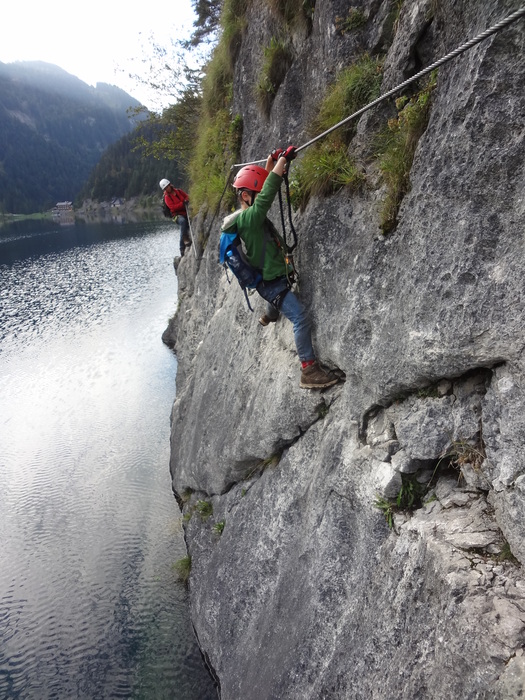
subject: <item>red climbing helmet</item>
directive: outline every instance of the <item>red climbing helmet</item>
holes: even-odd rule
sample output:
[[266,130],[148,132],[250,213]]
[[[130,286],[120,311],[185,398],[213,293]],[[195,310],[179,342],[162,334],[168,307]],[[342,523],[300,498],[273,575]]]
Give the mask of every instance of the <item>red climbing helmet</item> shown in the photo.
[[241,168],[235,177],[233,183],[233,187],[237,189],[246,189],[256,192],[260,192],[265,181],[268,175],[268,171],[261,167],[256,165],[249,165]]

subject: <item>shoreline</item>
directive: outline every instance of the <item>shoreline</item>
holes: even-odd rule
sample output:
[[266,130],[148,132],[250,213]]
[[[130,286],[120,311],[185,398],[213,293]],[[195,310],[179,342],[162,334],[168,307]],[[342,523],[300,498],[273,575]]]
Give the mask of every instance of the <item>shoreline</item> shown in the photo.
[[154,195],[126,198],[118,198],[105,202],[100,202],[92,200],[85,200],[80,207],[64,210],[58,212],[51,210],[43,212],[36,212],[29,214],[1,214],[0,219],[0,227],[14,222],[28,220],[45,220],[56,221],[62,225],[73,224],[79,220],[89,223],[102,222],[113,222],[117,223],[136,222],[147,220],[163,220],[163,214],[160,199]]

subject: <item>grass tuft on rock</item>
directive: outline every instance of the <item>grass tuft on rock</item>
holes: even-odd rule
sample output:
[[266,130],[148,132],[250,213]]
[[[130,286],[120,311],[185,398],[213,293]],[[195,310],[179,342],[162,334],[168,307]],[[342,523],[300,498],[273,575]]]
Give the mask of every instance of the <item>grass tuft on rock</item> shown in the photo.
[[[335,130],[306,150],[304,155],[293,168],[291,182],[291,195],[294,208],[304,208],[312,195],[329,195],[345,187],[356,187],[362,183],[364,179],[348,150],[348,145],[355,133],[356,123],[352,121]],[[323,133],[357,111],[378,96],[382,78],[382,62],[365,54],[355,64],[342,71],[327,92],[319,107],[318,113],[311,125],[310,131],[314,137]]]
[[378,140],[379,167],[386,185],[387,193],[381,210],[380,227],[384,234],[388,234],[396,228],[399,208],[403,198],[410,190],[410,172],[418,143],[427,126],[430,112],[431,96],[437,82],[437,73],[433,72],[425,87],[418,94],[411,98],[401,96],[396,102],[398,117],[389,120],[387,127]]

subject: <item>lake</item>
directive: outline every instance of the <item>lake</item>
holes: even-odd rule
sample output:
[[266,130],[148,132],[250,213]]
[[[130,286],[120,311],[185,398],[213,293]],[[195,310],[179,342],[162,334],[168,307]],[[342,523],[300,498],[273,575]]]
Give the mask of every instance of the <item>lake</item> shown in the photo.
[[55,223],[24,221],[0,229],[0,699],[127,699],[206,700],[218,697],[200,655],[189,617],[187,593],[172,565],[186,554],[179,510],[172,492],[169,468],[170,409],[175,396],[176,358],[160,338],[176,308],[177,286],[172,257],[178,253],[179,230],[170,222],[60,226]]

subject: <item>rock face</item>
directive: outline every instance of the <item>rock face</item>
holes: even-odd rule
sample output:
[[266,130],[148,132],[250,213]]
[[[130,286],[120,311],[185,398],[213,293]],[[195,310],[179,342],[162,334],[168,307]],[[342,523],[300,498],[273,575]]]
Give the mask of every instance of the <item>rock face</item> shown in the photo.
[[[440,68],[427,127],[419,141],[395,230],[385,237],[380,233],[378,212],[385,195],[371,146],[377,125],[395,114],[392,102],[362,116],[350,147],[358,156],[368,184],[356,192],[311,199],[303,212],[295,212],[301,292],[313,320],[315,346],[322,362],[345,370],[347,382],[321,393],[302,391],[291,326],[284,318],[264,329],[256,323],[263,301],[251,315],[237,284],[229,285],[217,261],[217,233],[214,229],[200,261],[187,254],[178,266],[179,309],[163,337],[178,355],[177,393],[173,414],[171,466],[174,488],[183,503],[188,551],[192,558],[190,589],[193,621],[200,645],[217,677],[222,700],[414,699],[509,699],[525,695],[525,458],[525,316],[522,272],[525,267],[525,25],[522,19]],[[393,28],[389,1],[365,0],[358,5],[368,19],[363,27],[343,34],[337,30],[337,17],[348,14],[348,3],[325,0],[316,4],[311,32],[293,34],[295,58],[276,96],[268,121],[257,111],[253,95],[264,48],[279,24],[264,3],[252,3],[234,77],[234,111],[244,115],[243,160],[264,158],[276,145],[305,144],[315,104],[339,69],[364,52],[385,53],[383,93],[517,9],[516,1],[484,0],[475,3],[406,1]],[[193,228],[206,230],[208,222],[196,220]]]

